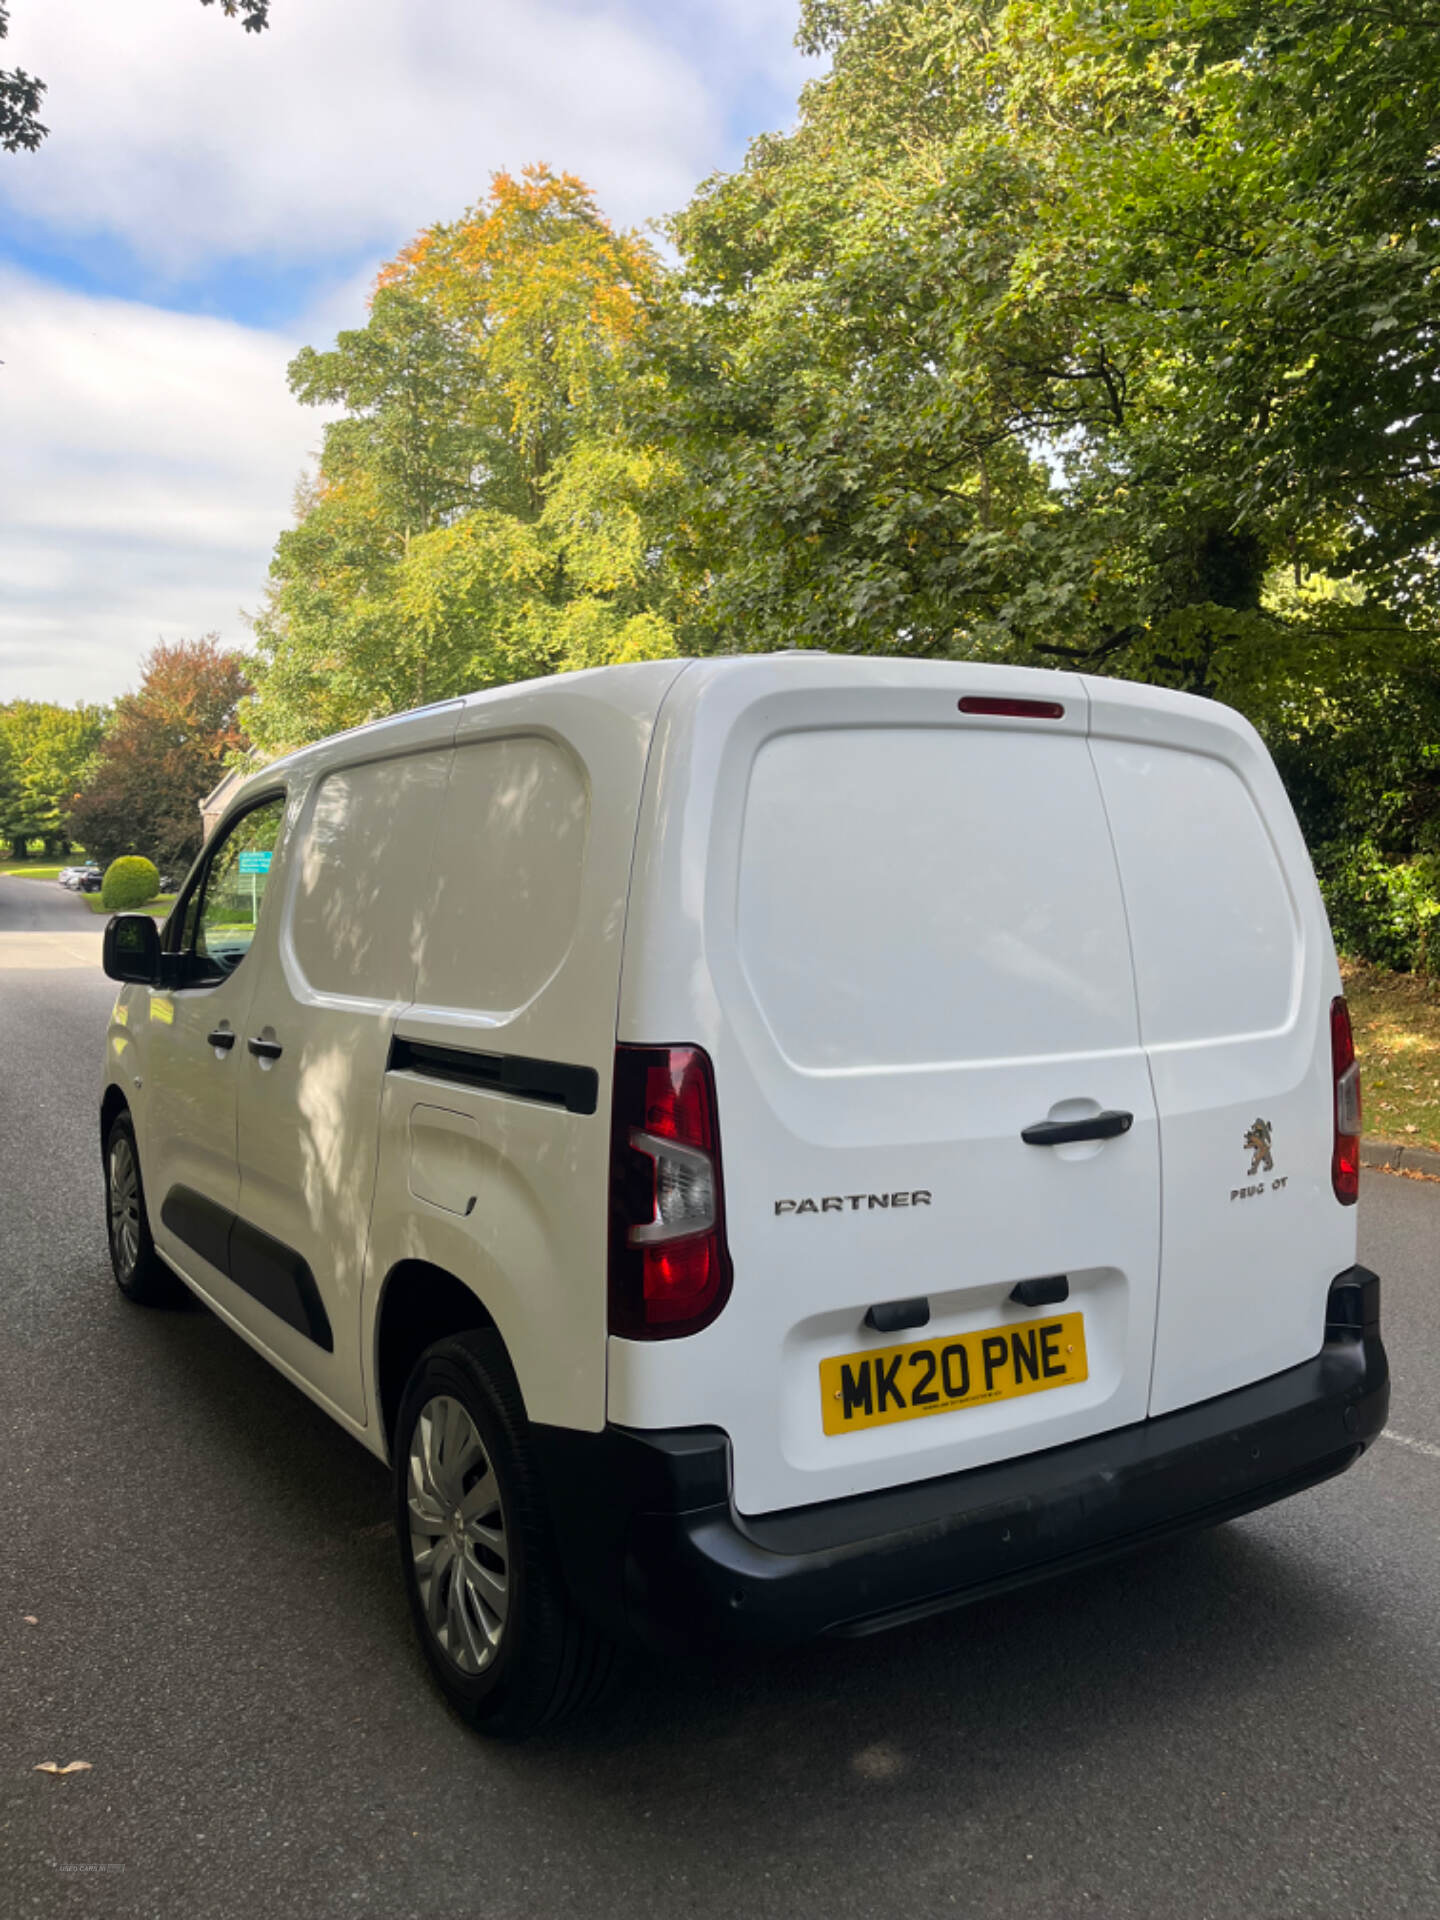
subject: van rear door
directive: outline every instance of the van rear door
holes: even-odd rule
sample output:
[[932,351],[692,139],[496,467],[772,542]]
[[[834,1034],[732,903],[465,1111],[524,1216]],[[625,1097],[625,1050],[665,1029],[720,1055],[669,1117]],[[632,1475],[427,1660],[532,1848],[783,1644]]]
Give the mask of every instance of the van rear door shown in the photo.
[[1135,960],[1140,1022],[1158,1102],[1162,1170],[1162,1261],[1151,1412],[1158,1415],[1220,1394],[1302,1362],[1320,1350],[1329,1282],[1354,1259],[1354,1209],[1338,1204],[1331,1187],[1333,1124],[1329,1012],[1341,985],[1325,916],[1300,831],[1269,756],[1248,722],[1215,703],[1114,682],[1090,680],[1092,749],[1119,857]]
[[[1076,1440],[1145,1417],[1155,1327],[1160,1179],[1155,1109],[1140,1035],[1120,878],[1087,740],[1087,694],[1079,677],[963,666],[807,658],[697,664],[674,683],[652,750],[626,937],[619,1036],[630,1044],[702,1044],[714,1060],[733,1296],[714,1324],[685,1339],[611,1339],[609,1418],[640,1427],[719,1425],[731,1436],[736,1504],[757,1514],[946,1473]],[[924,1326],[867,1326],[867,1312],[913,1299],[925,1302]],[[1105,1137],[1066,1140],[1066,1123]]]

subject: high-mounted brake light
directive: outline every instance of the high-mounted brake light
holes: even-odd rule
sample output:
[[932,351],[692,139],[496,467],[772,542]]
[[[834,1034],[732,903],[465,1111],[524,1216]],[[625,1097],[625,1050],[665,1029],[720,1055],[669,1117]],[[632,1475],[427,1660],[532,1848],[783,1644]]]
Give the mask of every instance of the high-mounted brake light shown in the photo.
[[699,1047],[651,1048],[619,1046],[616,1051],[612,1130],[609,1275],[610,1331],[631,1338],[655,1339],[690,1334],[711,1323],[723,1307],[730,1293],[731,1269],[724,1233],[722,1180],[713,1075],[708,1057]]
[[1346,1000],[1341,996],[1333,999],[1330,1011],[1333,1089],[1334,1133],[1332,1157],[1332,1187],[1337,1200],[1348,1205],[1357,1202],[1359,1189],[1360,1143],[1362,1128],[1362,1102],[1359,1070]]
[[958,711],[968,714],[1027,718],[1058,719],[1064,716],[1064,705],[1058,702],[999,697],[965,696],[958,700]]

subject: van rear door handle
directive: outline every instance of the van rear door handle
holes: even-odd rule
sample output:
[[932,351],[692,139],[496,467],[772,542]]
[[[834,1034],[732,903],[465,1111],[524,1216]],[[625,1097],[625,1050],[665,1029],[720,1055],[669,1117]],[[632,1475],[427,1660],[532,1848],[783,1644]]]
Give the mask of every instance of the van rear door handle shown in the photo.
[[1027,1145],[1054,1146],[1069,1143],[1110,1139],[1128,1132],[1133,1124],[1134,1114],[1121,1110],[1105,1110],[1095,1115],[1071,1121],[1043,1121],[1024,1128],[1020,1136]]
[[206,1036],[207,1044],[218,1049],[227,1051],[233,1048],[236,1037],[235,1033],[227,1028],[217,1028]]
[[247,1040],[248,1051],[254,1056],[263,1060],[277,1060],[282,1056],[283,1048],[279,1042],[252,1037]]

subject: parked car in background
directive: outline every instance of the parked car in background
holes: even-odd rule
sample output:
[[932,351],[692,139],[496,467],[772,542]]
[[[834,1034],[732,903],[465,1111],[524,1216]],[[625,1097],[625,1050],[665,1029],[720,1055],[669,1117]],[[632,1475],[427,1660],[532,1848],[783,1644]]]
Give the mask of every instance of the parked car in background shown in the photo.
[[57,877],[59,884],[73,890],[79,890],[85,876],[94,874],[98,881],[101,876],[98,864],[92,860],[61,869]]
[[76,890],[82,893],[97,893],[101,891],[103,880],[103,875],[99,867],[87,868],[80,873],[76,883]]

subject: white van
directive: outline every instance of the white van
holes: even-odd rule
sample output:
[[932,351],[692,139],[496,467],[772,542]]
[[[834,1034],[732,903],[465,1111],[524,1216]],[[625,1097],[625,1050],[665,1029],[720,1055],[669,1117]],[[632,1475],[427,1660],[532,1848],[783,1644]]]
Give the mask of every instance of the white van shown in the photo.
[[480,1728],[520,1734],[596,1689],[617,1646],[873,1631],[1273,1501],[1346,1468],[1383,1426],[1389,1392],[1375,1277],[1355,1264],[1360,1096],[1340,978],[1310,861],[1272,763],[1247,722],[1208,701],[1076,674],[804,654],[634,664],[523,684],[425,709],[318,744],[256,774],[236,795],[162,930],[142,914],[109,923],[104,964],[123,983],[110,1024],[102,1108],[111,1252],[123,1292],[153,1302],[183,1283],[393,1470],[402,1565],[422,1643],[444,1691]]

